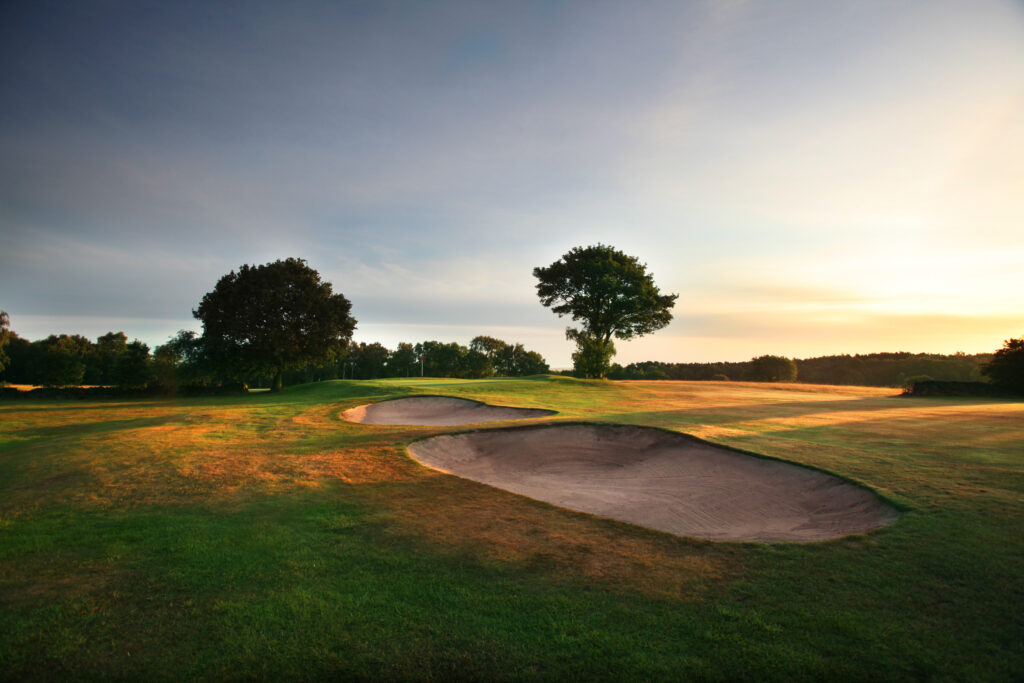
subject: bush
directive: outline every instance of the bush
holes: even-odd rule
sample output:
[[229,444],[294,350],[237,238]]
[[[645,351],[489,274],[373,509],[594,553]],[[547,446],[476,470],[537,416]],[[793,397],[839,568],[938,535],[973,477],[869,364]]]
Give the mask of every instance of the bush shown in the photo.
[[916,375],[904,379],[900,384],[905,388],[912,388],[916,383],[923,382],[935,382],[934,378],[928,375]]
[[1000,398],[1020,395],[1020,392],[1014,392],[993,384],[982,382],[967,382],[925,380],[916,382],[902,392],[906,396],[920,397],[925,396],[959,396]]

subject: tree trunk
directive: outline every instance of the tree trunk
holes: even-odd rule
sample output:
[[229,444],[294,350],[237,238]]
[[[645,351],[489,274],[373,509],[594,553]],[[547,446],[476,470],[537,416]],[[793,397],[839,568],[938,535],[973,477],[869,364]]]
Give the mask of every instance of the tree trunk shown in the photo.
[[278,392],[282,390],[283,382],[283,373],[281,368],[277,368],[274,377],[271,388],[271,392]]

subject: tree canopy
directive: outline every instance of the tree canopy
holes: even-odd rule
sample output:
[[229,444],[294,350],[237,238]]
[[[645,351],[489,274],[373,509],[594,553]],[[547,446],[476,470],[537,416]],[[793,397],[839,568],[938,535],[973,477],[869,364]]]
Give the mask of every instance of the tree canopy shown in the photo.
[[357,322],[350,316],[351,302],[341,294],[334,294],[330,283],[322,281],[318,272],[308,266],[303,259],[289,258],[258,266],[243,265],[238,272],[232,271],[220,279],[213,290],[205,295],[193,315],[203,323],[203,345],[213,361],[228,372],[268,371],[274,374],[272,389],[281,389],[283,370],[320,361],[341,350],[350,340]]
[[578,350],[573,356],[577,370],[589,377],[603,376],[614,353],[613,338],[625,340],[651,333],[669,324],[677,294],[661,294],[646,266],[637,259],[607,245],[598,245],[574,248],[548,267],[534,267],[533,274],[538,279],[537,292],[542,304],[561,316],[567,315],[580,325],[580,329],[567,328],[567,337],[576,343]]
[[[214,357],[204,338],[189,330],[182,330],[150,353],[148,346],[139,340],[128,342],[124,332],[109,332],[93,341],[79,335],[55,335],[36,341],[25,340],[11,330],[6,351],[10,361],[0,372],[0,383],[6,382],[64,389],[75,387],[84,391],[106,391],[104,395],[129,394],[166,394],[201,395],[220,392],[236,393],[250,384],[266,387],[274,378],[274,370],[244,362]],[[428,374],[440,377],[479,378],[494,376],[519,376],[545,373],[550,369],[542,356],[518,343],[510,343],[491,337],[479,336],[467,347],[454,342],[425,341],[417,344],[401,343],[392,351],[380,343],[348,343],[345,348],[315,360],[290,366],[283,372],[283,383],[300,383],[336,379],[371,379],[420,375],[420,355]]]
[[87,383],[103,385],[117,384],[119,376],[118,366],[121,356],[126,353],[128,346],[127,335],[122,331],[116,333],[110,332],[98,337],[93,351],[94,365],[93,376],[89,377],[90,373],[88,367],[86,374]]
[[792,382],[797,378],[798,369],[795,361],[786,357],[770,355],[764,355],[751,359],[746,378],[753,381],[776,382]]
[[80,335],[51,335],[39,343],[39,352],[34,356],[33,370],[39,383],[47,387],[55,387],[74,386],[82,383],[92,347],[91,341]]
[[[992,353],[968,355],[960,352],[948,355],[901,352],[825,356],[793,360],[797,368],[797,378],[803,383],[903,387],[926,375],[935,380],[950,382],[980,382],[983,378],[981,370],[993,357]],[[611,379],[663,379],[692,381],[753,379],[751,372],[759,373],[753,359],[748,361],[675,363],[658,361],[645,361],[631,363],[624,367],[613,365],[608,374]]]
[[996,385],[1009,390],[1024,394],[1024,338],[1006,340],[1003,347],[995,352],[991,361],[981,371]]
[[486,360],[485,366],[486,372],[483,376],[495,375],[500,376],[520,376],[546,373],[549,369],[548,364],[540,354],[534,351],[528,350],[520,343],[510,344],[502,340],[484,335],[480,335],[471,340],[469,350],[483,355]]

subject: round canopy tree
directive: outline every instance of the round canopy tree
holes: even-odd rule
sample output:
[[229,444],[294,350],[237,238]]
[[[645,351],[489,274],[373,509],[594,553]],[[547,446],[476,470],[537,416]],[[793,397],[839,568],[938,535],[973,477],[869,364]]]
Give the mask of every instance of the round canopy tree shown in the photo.
[[769,355],[765,355],[751,359],[747,374],[747,378],[753,381],[772,382],[791,382],[796,380],[798,368],[794,360],[786,357]]
[[580,324],[580,329],[567,328],[567,338],[577,343],[578,351],[572,355],[577,371],[588,377],[603,377],[614,354],[613,338],[627,340],[653,332],[669,324],[677,294],[663,295],[653,281],[653,277],[638,259],[606,245],[575,247],[548,267],[537,267],[532,272],[538,280],[537,291],[542,304],[550,308],[561,317],[567,315]]
[[308,266],[303,259],[290,258],[259,266],[243,265],[237,273],[233,271],[221,278],[212,291],[206,294],[192,314],[203,323],[203,343],[211,357],[218,360],[221,366],[229,371],[272,372],[274,376],[272,391],[281,390],[283,370],[322,360],[343,348],[351,338],[357,322],[350,316],[351,304],[342,294],[334,294],[330,283],[321,281],[319,273]]
[[1024,394],[1024,337],[1017,339],[1009,339],[1004,342],[1004,346],[996,351],[990,363],[982,368],[982,372],[996,385],[1012,391]]

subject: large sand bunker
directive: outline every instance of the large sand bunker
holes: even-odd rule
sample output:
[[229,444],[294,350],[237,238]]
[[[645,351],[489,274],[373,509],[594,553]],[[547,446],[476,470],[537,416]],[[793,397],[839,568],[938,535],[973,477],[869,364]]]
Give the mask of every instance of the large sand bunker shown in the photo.
[[428,425],[439,426],[468,424],[554,415],[556,411],[496,406],[461,398],[434,396],[419,396],[383,401],[350,409],[341,414],[342,418],[353,422],[382,425]]
[[657,429],[626,426],[569,424],[503,429],[440,436],[413,443],[408,449],[416,460],[432,468],[574,510],[604,516],[679,535],[720,540],[785,541],[817,541],[865,532],[894,522],[900,514],[868,490],[828,474],[784,462],[748,455]]

